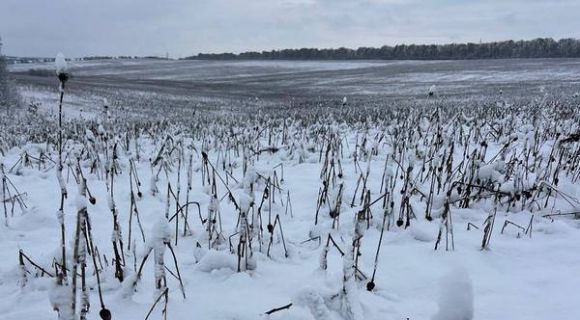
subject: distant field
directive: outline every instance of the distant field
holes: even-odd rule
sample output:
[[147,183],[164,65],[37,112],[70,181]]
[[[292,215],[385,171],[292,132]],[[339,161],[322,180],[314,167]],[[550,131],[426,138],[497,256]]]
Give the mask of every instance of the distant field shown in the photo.
[[[548,93],[573,94],[580,91],[580,59],[534,59],[443,61],[195,61],[141,60],[112,60],[72,62],[71,72],[76,79],[70,83],[73,89],[86,87],[123,89],[172,94],[180,96],[188,96],[222,98],[253,98],[281,100],[292,98],[309,99],[313,97],[331,98],[346,96],[379,99],[386,97],[423,97],[431,85],[437,85],[439,96],[460,98],[487,97],[497,95],[500,90],[507,96],[525,96]],[[23,64],[10,66],[20,83],[50,85],[55,79],[32,74],[29,70],[47,70],[53,68],[52,64]]]

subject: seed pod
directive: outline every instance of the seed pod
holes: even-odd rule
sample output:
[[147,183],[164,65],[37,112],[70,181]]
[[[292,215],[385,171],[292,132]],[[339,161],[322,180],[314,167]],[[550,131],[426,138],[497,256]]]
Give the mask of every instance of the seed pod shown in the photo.
[[331,218],[336,219],[334,218],[338,217],[339,214],[337,210],[330,210],[329,214]]
[[112,318],[111,312],[108,309],[104,308],[100,310],[99,314],[101,318],[101,319],[106,320],[111,320]]

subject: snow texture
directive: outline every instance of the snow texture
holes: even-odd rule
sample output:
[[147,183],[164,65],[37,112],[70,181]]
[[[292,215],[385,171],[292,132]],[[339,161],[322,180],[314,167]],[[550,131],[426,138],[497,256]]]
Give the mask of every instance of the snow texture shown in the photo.
[[65,57],[62,53],[58,53],[55,59],[56,74],[66,73],[68,68],[67,63]]
[[439,297],[438,298],[438,311],[432,319],[433,320],[472,320],[474,312],[473,290],[471,280],[466,270],[460,267],[456,267],[441,280]]

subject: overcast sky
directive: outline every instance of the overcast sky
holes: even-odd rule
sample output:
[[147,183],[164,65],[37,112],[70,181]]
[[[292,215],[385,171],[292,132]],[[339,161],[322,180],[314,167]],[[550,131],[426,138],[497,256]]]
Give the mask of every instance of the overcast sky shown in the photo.
[[348,47],[393,45],[403,43],[429,43],[472,42],[516,39],[580,37],[580,0],[314,0],[0,0],[0,35],[4,44],[3,52],[8,55],[29,56],[53,56],[60,50],[70,57],[90,55],[164,55],[167,51],[171,57],[180,57],[205,52],[233,52],[308,47]]

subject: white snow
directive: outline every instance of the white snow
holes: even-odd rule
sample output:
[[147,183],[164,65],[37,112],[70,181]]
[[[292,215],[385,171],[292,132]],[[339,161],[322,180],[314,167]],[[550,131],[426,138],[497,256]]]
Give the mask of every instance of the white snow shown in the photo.
[[223,251],[212,250],[208,250],[198,263],[196,269],[196,270],[204,272],[211,272],[215,270],[224,269],[232,270],[233,271],[237,270],[237,264],[235,256]]
[[[462,208],[456,185],[448,199],[445,190],[433,193],[432,222],[424,218],[430,179],[422,181],[421,162],[431,160],[432,165],[446,167],[446,153],[429,154],[434,129],[426,112],[415,127],[430,138],[400,159],[394,149],[393,133],[380,126],[401,126],[386,118],[382,124],[372,117],[352,125],[347,115],[334,123],[332,110],[308,129],[288,120],[290,143],[276,153],[254,156],[247,150],[280,145],[281,121],[268,123],[274,139],[268,142],[268,130],[259,137],[251,121],[223,129],[235,115],[224,113],[210,121],[195,121],[165,129],[155,120],[141,128],[139,143],[140,160],[136,160],[133,128],[123,132],[123,122],[134,118],[112,109],[112,123],[100,123],[90,118],[66,116],[77,126],[66,144],[69,157],[86,147],[99,155],[94,172],[91,155],[80,163],[95,205],[70,193],[60,213],[60,187],[76,191],[75,172],[65,165],[62,176],[56,177],[54,163],[22,165],[6,175],[25,196],[28,208],[8,211],[8,226],[0,225],[0,320],[57,319],[51,306],[68,306],[70,287],[55,287],[53,278],[39,276],[40,272],[26,261],[27,281],[24,289],[18,258],[19,248],[49,272],[54,273],[54,261],[60,262],[60,220],[66,224],[67,263],[70,268],[72,243],[78,209],[87,205],[95,244],[100,253],[98,261],[105,305],[113,312],[113,319],[143,319],[157,296],[155,279],[165,277],[169,291],[168,319],[224,319],[229,320],[280,319],[333,320],[356,319],[466,320],[475,319],[543,319],[576,320],[580,315],[577,292],[580,285],[580,224],[573,216],[548,218],[541,215],[576,210],[574,199],[580,198],[579,182],[562,173],[558,188],[571,198],[551,197],[546,208],[523,208],[520,202],[508,209],[505,198],[496,200],[500,203],[489,249],[481,251],[484,221],[495,205],[495,198],[479,199]],[[510,157],[518,157],[526,144],[546,157],[557,140],[535,146],[533,134],[550,129],[544,124],[533,126],[517,118],[499,119],[496,125],[513,130],[490,145],[485,157],[474,171],[475,176],[509,193],[532,184],[543,172],[531,172],[529,177],[505,177],[513,169]],[[360,191],[353,197],[359,176],[369,172],[366,187],[373,201],[379,196],[386,159],[385,181],[395,183],[392,196],[394,218],[384,234],[372,293],[365,289],[373,270],[383,213],[380,201],[372,207],[372,222],[358,224],[357,234],[362,235],[360,257],[351,256],[356,214],[361,208]],[[328,191],[329,200],[320,209],[318,226],[313,224],[321,182],[320,147],[327,137],[325,129],[341,138],[343,150],[332,158],[341,162],[343,176]],[[216,166],[216,174],[229,181],[228,187],[252,226],[252,254],[242,272],[237,272],[240,223],[239,214],[221,180],[216,175],[217,199],[212,199],[211,185],[206,180],[214,171],[203,172],[201,150],[207,150],[209,161]],[[175,153],[167,159],[168,171],[150,165],[165,138],[181,129],[182,147],[191,145],[193,164],[190,171],[185,160],[178,168]],[[112,203],[102,169],[111,163],[104,155],[107,144],[119,143],[119,173],[115,178],[114,200],[123,234],[115,232],[112,240]],[[22,141],[6,149],[2,160],[7,171],[22,158],[25,151],[34,158],[42,152],[57,160],[53,144],[40,141]],[[402,201],[402,169],[413,165],[410,205],[415,215],[408,228],[395,226]],[[445,251],[445,233],[438,251],[433,250],[445,201],[451,200],[455,250]],[[179,203],[186,204],[187,179],[193,181],[188,200],[199,203],[188,208],[186,229],[184,212],[177,214],[176,201],[171,199],[168,212],[171,222],[165,216],[168,185],[177,194],[177,173],[181,173]],[[142,193],[136,200],[140,223],[130,208],[129,159],[134,159]],[[99,302],[91,255],[86,258],[91,307],[88,319],[98,319]],[[102,98],[65,95],[67,113],[77,108],[101,110]],[[256,216],[266,183],[259,175],[281,175],[280,164],[284,164],[284,181],[276,188],[262,206],[261,216]],[[112,243],[123,239],[125,281],[121,284],[115,277]],[[474,126],[486,133],[493,130],[466,110],[467,116],[456,115],[466,133]],[[339,221],[334,228],[327,204],[337,205],[338,185],[344,185]],[[212,210],[219,238],[209,246],[207,213]],[[43,101],[54,111],[54,99],[45,92],[30,88],[27,95]],[[187,299],[182,298],[169,243],[174,248]],[[502,225],[508,220],[524,227],[533,220],[532,237],[511,225],[502,233]],[[283,236],[276,225],[268,255],[270,236],[267,226],[278,214]],[[503,155],[489,161],[510,139],[520,137]],[[445,120],[444,138],[452,134],[455,118]],[[136,273],[145,254],[153,249],[137,282]],[[291,303],[291,308],[265,316],[265,311]],[[293,215],[285,214],[287,193],[291,194]],[[245,140],[237,150],[223,141],[234,142],[233,136]],[[332,244],[323,252],[329,233],[346,256]],[[462,158],[462,150],[454,150],[453,170]],[[563,121],[553,125],[576,130],[579,126]],[[356,258],[364,279],[351,268]],[[161,318],[162,300],[151,317]],[[425,83],[439,77],[434,75],[420,81],[424,95]],[[155,95],[142,95],[142,108]],[[129,218],[132,218],[132,241],[128,241]],[[295,117],[309,118],[308,109]],[[143,226],[146,243],[142,239],[138,223]],[[41,131],[55,134],[54,125]],[[129,150],[125,151],[125,133],[129,138]],[[4,219],[3,203],[0,203],[0,219]],[[247,161],[247,174],[243,175],[243,161]],[[335,105],[345,93],[331,100]],[[12,129],[7,123],[0,134]],[[470,142],[470,151],[480,146]],[[46,112],[41,116],[54,117],[54,113]],[[466,229],[468,222],[479,228]],[[357,163],[353,156],[358,143]],[[113,106],[124,103],[110,99]],[[552,113],[537,118],[550,119]],[[138,282],[135,289],[127,283]],[[366,137],[366,147],[359,146]],[[553,186],[551,179],[543,186]]]
[[66,73],[68,68],[67,65],[67,63],[65,57],[62,53],[58,53],[55,59],[56,74]]
[[441,280],[441,287],[438,300],[438,305],[439,309],[437,314],[431,319],[436,320],[473,320],[474,311],[473,290],[471,281],[466,270],[460,267],[456,267]]

